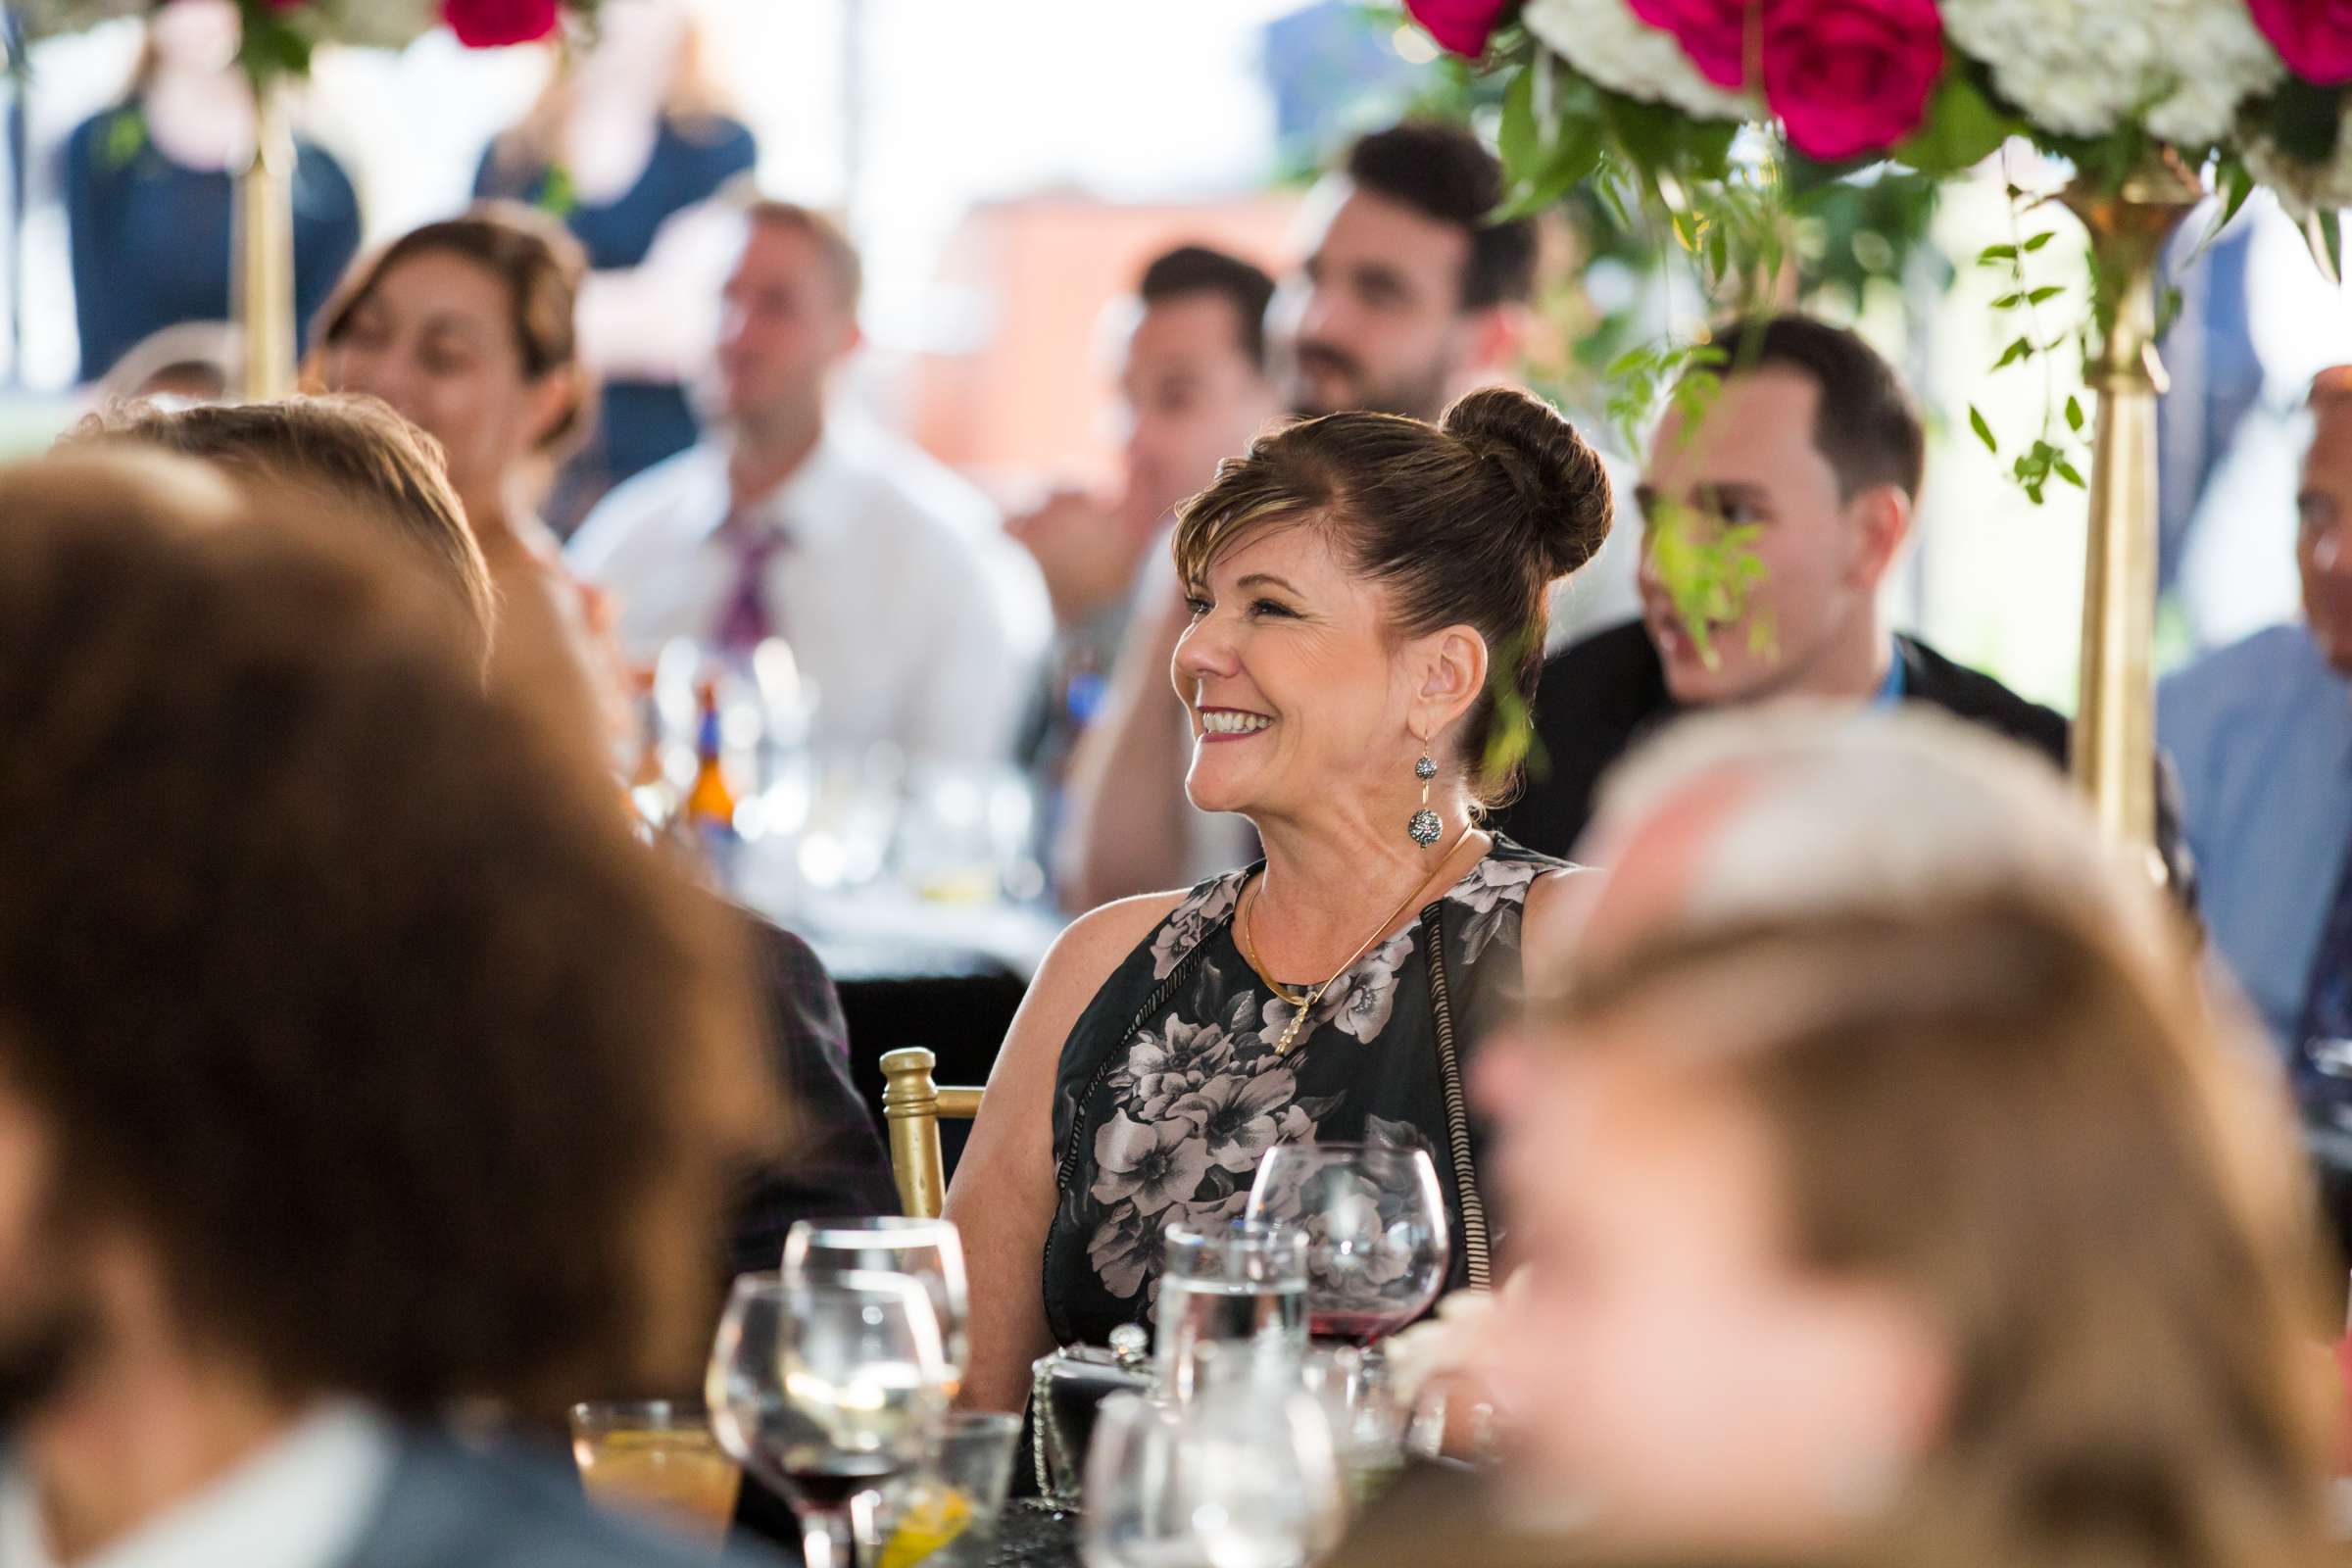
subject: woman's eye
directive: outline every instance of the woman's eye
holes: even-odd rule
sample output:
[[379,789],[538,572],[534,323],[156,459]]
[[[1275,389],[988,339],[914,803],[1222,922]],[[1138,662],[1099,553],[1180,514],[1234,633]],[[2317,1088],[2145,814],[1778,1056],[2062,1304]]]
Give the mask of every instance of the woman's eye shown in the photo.
[[1289,607],[1276,601],[1261,598],[1252,603],[1251,613],[1262,615],[1290,615],[1292,612]]
[[1188,595],[1186,601],[1187,608],[1194,618],[1198,619],[1210,612],[1213,608],[1212,602],[1200,595]]

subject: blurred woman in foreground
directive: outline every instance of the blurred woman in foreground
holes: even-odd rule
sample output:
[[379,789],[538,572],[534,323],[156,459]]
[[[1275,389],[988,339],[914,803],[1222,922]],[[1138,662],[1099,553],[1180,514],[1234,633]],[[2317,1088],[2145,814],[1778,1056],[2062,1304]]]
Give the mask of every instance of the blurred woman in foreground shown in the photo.
[[2284,1111],[2213,1019],[2186,961],[2159,962],[2039,901],[1992,891],[1892,912],[1836,908],[1655,936],[1613,958],[1589,960],[1534,1011],[1535,1056],[1507,1130],[1503,1171],[1529,1279],[1497,1325],[1494,1351],[1517,1441],[1515,1493],[1572,1520],[1579,1547],[1783,1561],[1899,1540],[1882,1560],[2277,1568],[2326,1559],[2329,1403],[2308,1214],[2289,1199],[2298,1144]]

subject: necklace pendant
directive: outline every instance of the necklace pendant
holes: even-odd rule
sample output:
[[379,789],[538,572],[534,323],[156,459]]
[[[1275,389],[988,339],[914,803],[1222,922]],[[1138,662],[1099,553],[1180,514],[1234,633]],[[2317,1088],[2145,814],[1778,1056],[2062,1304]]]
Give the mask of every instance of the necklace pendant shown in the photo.
[[1306,1019],[1308,1009],[1299,1006],[1278,1040],[1274,1050],[1278,1058],[1286,1055],[1298,1035]]

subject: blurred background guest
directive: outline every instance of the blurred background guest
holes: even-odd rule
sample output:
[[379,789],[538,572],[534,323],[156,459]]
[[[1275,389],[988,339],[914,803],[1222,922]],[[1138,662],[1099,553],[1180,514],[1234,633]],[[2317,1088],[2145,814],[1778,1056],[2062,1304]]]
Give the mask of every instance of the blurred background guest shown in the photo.
[[[126,95],[76,126],[64,148],[64,189],[82,382],[97,381],[135,344],[180,322],[224,320],[231,308],[231,173],[250,163],[257,136],[251,82],[238,67],[239,12],[231,0],[179,0],[155,12]],[[361,245],[361,206],[352,181],[331,154],[298,137],[292,182],[297,320],[307,325]]]
[[740,254],[726,285],[717,365],[725,430],[632,480],[606,499],[569,546],[574,567],[618,599],[618,632],[631,655],[649,662],[670,638],[693,637],[730,658],[744,658],[769,636],[782,637],[817,693],[814,745],[854,755],[887,744],[908,759],[970,764],[1005,762],[1050,623],[1034,567],[1003,539],[988,502],[969,486],[898,438],[826,415],[828,382],[858,345],[859,260],[844,233],[825,216],[783,202],[758,202],[746,214]]
[[2347,1094],[2339,1081],[2352,1074],[2352,368],[2338,367],[2315,379],[2308,400],[2312,423],[2296,500],[2301,521],[2294,552],[2301,584],[2302,623],[2273,626],[2207,656],[2162,684],[2158,702],[2159,737],[2180,764],[2186,806],[2185,831],[2198,862],[2205,913],[2216,946],[2281,1048],[2304,1054],[2298,1065],[2316,1104],[2340,1122]]
[[622,754],[632,716],[621,672],[607,640],[607,608],[564,569],[557,541],[538,514],[552,466],[578,438],[592,415],[592,385],[579,362],[575,313],[582,269],[577,247],[545,216],[506,203],[412,230],[355,269],[324,311],[311,376],[330,389],[376,395],[436,439],[500,593],[502,620],[495,674],[535,703],[590,755],[606,760]]
[[[1129,726],[1122,737],[1156,742],[1151,757],[1117,757],[1086,736],[1104,703],[1113,662],[1131,634],[1155,655],[1165,626],[1137,629],[1132,614],[1141,603],[1149,620],[1163,619],[1162,607],[1182,605],[1168,549],[1177,504],[1210,483],[1220,460],[1240,454],[1278,410],[1265,366],[1264,318],[1274,285],[1268,274],[1245,260],[1204,246],[1183,245],[1162,253],[1147,265],[1128,309],[1133,314],[1117,380],[1125,432],[1123,488],[1112,498],[1062,489],[1027,514],[1008,519],[1007,530],[1037,560],[1054,608],[1058,639],[1044,703],[1027,745],[1039,774],[1057,787],[1067,769],[1159,772],[1181,764],[1182,725]],[[1069,821],[1061,892],[1064,906],[1089,908],[1099,902],[1083,878],[1131,846],[1145,854],[1183,838],[1194,812],[1160,823],[1123,822],[1118,844],[1089,844],[1094,815]],[[1139,657],[1120,666],[1124,678],[1145,680],[1164,708],[1165,660]],[[1079,786],[1089,800],[1099,799],[1104,783],[1099,777]],[[1182,802],[1160,790],[1148,803],[1181,808]]]
[[[1479,806],[1512,783],[1511,716],[1494,692],[1529,690],[1538,669],[1549,585],[1590,559],[1611,523],[1608,482],[1597,458],[1570,423],[1530,396],[1496,387],[1465,396],[1438,425],[1367,412],[1308,420],[1263,436],[1183,511],[1175,553],[1195,612],[1174,659],[1182,699],[1199,736],[1186,788],[1197,807],[1246,815],[1265,841],[1265,860],[1178,893],[1124,900],[1080,918],[1056,944],[1013,1023],[948,1198],[948,1212],[963,1229],[973,1290],[967,1396],[979,1407],[1015,1408],[1028,1393],[1032,1360],[1059,1344],[1104,1342],[1113,1327],[1144,1315],[1157,1280],[1157,1235],[1169,1220],[1215,1221],[1236,1214],[1259,1155],[1275,1143],[1420,1136],[1434,1149],[1449,1216],[1452,1284],[1483,1273],[1482,1126],[1468,1125],[1453,1051],[1474,1052],[1519,988],[1522,930],[1559,917],[1564,868],[1478,829]],[[1196,1098],[1164,1093],[1199,1073]]]
[[[196,469],[157,480],[164,457],[77,454],[0,474],[0,777],[13,838],[0,916],[0,1557],[17,1565],[120,1560],[445,1565],[685,1564],[689,1554],[590,1516],[568,1481],[441,1435],[440,1420],[460,1400],[544,1421],[580,1396],[685,1387],[707,1344],[725,1173],[768,1122],[735,952],[686,887],[631,842],[603,789],[448,647],[428,579],[366,536],[299,512],[277,519]],[[485,876],[484,844],[530,876]]]
[[[305,512],[380,530],[403,548],[402,563],[421,565],[448,600],[462,643],[476,661],[490,660],[498,632],[494,586],[442,471],[437,445],[374,398],[328,396],[170,410],[132,406],[84,421],[69,439],[139,443],[207,462],[247,486],[256,505],[293,504]],[[731,1197],[727,1274],[772,1267],[791,1225],[801,1219],[892,1212],[897,1200],[875,1114],[851,1081],[848,1033],[835,986],[821,961],[798,936],[727,905],[721,918],[742,925],[752,947],[771,1074],[786,1108],[790,1157],[752,1160],[738,1173]]]
[[685,386],[708,356],[708,334],[695,330],[702,314],[679,306],[707,295],[724,269],[714,197],[757,167],[758,145],[711,72],[703,24],[691,0],[609,0],[599,12],[597,39],[587,49],[564,49],[535,104],[485,150],[474,182],[475,197],[519,199],[558,217],[579,240],[591,270],[580,291],[581,337],[586,358],[603,386],[600,406],[578,450],[568,458],[547,510],[553,527],[567,534],[610,487],[693,445],[700,431]]
[[[1727,527],[1755,527],[1750,547],[1763,570],[1734,606],[1681,604],[1653,547],[1643,549],[1640,577],[1642,614],[1552,657],[1535,701],[1539,758],[1524,795],[1499,812],[1498,826],[1547,854],[1566,855],[1585,832],[1597,780],[1638,740],[1690,710],[1795,695],[1858,706],[1932,704],[2033,747],[2063,768],[2069,740],[2065,718],[1889,627],[1881,590],[1907,539],[1924,475],[1925,436],[1916,408],[1894,369],[1857,335],[1807,317],[1786,315],[1732,322],[1712,336],[1727,357],[1720,387],[1693,417],[1674,407],[1656,430],[1640,497],[1653,529],[1670,527],[1694,544]],[[2175,885],[2187,898],[2194,886],[2168,788],[2158,830]]]
[[2327,1475],[2333,1400],[2311,1346],[2325,1332],[2283,1102],[2223,1037],[2180,948],[2152,959],[2027,891],[1932,899],[1908,910],[1845,908],[1659,935],[1604,957],[1550,966],[1534,1025],[1539,1065],[1508,1109],[1500,1166],[1526,1284],[1499,1315],[1492,1359],[1514,1441],[1506,1491],[1526,1512],[1595,1545],[1788,1560],[1911,1527],[1953,1562],[2210,1565],[2330,1561]]

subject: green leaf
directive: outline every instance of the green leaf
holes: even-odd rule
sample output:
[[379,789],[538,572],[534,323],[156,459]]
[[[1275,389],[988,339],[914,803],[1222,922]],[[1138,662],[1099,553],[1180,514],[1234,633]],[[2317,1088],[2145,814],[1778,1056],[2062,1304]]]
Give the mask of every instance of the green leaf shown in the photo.
[[1992,368],[1996,372],[2030,357],[2033,352],[2033,346],[2030,339],[2022,337],[2009,344]]
[[2078,434],[2082,432],[2085,423],[2085,416],[2078,397],[2070,396],[2065,403],[2064,416],[2070,430]]
[[2026,303],[2031,306],[2037,306],[2065,292],[2064,287],[2057,285],[2048,285],[2033,289],[2026,297]]
[[2086,483],[2079,471],[2069,463],[2063,459],[2053,461],[2052,469],[2057,475],[2078,489],[2087,489]]
[[1985,248],[1979,254],[1978,263],[1982,266],[2005,266],[2017,260],[2019,253],[2017,246],[2006,244],[1996,244]]
[[1997,297],[1990,302],[1990,308],[1997,310],[2014,309],[2024,302],[2025,297],[2022,293],[2010,292]]
[[1535,122],[1532,104],[1534,71],[1522,70],[1513,77],[1505,91],[1497,138],[1498,155],[1507,176],[1516,181],[1532,180],[1537,172],[1542,133]]
[[2039,251],[2054,239],[2056,231],[2042,231],[2028,238],[2024,243],[2022,249],[2028,253]]
[[2340,283],[2343,276],[2341,221],[2339,213],[2331,209],[2312,211],[2305,223],[2306,236],[2316,260],[2329,283]]
[[1989,452],[1997,456],[1999,450],[1998,443],[1987,421],[1979,409],[1973,403],[1968,410],[1971,428]]
[[1931,102],[1921,129],[1898,144],[1888,154],[1894,161],[1928,175],[1956,175],[1974,167],[1998,150],[2009,135],[2022,126],[1995,108],[1956,58]]

